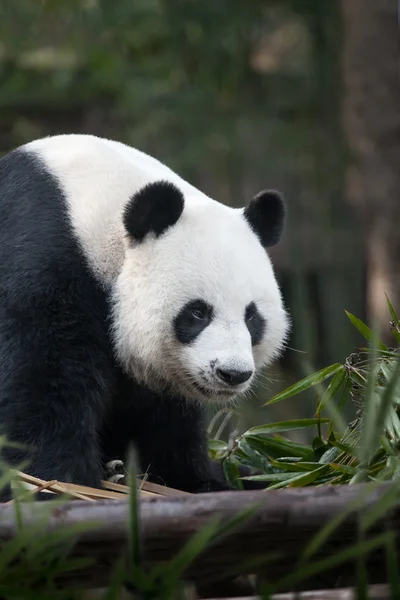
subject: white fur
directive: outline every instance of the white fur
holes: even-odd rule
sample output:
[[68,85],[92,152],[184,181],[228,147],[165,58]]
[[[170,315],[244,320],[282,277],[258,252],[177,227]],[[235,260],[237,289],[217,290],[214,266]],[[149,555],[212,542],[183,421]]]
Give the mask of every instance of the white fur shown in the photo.
[[[183,180],[166,166],[148,155],[117,142],[85,135],[65,135],[41,139],[26,145],[25,150],[38,154],[61,184],[65,192],[72,226],[94,273],[104,286],[111,289],[114,301],[114,340],[116,354],[122,366],[141,382],[156,390],[167,386],[189,398],[218,400],[229,396],[232,392],[218,380],[209,364],[215,360],[220,368],[256,371],[276,358],[283,347],[288,329],[288,321],[270,259],[243,217],[243,209],[233,209],[213,200]],[[132,244],[126,236],[121,219],[123,208],[132,195],[149,182],[167,180],[174,183],[184,195],[186,205],[178,223],[157,240],[151,234],[141,244]],[[172,322],[182,306],[191,299],[202,298],[214,307],[214,319],[191,345],[182,345],[175,339]],[[245,307],[254,301],[267,322],[264,340],[253,348],[244,319]],[[191,386],[193,381],[211,391],[206,399]],[[237,388],[240,393],[248,389],[253,378]]]

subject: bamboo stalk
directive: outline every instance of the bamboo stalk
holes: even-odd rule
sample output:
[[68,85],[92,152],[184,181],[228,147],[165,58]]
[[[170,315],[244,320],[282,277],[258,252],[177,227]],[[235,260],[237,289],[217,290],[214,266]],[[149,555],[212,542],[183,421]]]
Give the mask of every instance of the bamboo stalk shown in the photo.
[[[80,485],[54,480],[48,482],[34,476],[18,471],[13,471],[19,481],[23,483],[30,495],[40,492],[44,492],[56,494],[67,494],[73,498],[92,502],[101,499],[126,499],[126,495],[130,492],[128,486],[107,481],[102,481],[103,490]],[[147,481],[138,480],[138,486],[141,498],[176,496],[190,495],[188,493],[152,483]]]

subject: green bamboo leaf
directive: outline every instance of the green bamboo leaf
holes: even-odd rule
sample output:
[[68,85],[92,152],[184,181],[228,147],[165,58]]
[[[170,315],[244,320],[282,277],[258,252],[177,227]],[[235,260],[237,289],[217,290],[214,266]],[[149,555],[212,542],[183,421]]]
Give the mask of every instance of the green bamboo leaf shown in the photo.
[[320,463],[309,462],[301,461],[293,462],[289,462],[271,459],[270,460],[271,464],[282,469],[283,471],[292,472],[308,472],[312,470],[317,469],[321,466]]
[[[396,358],[399,356],[398,352],[389,350],[388,351],[382,350],[378,348],[377,351],[380,356],[382,356],[390,358]],[[371,352],[371,348],[369,347],[360,347],[361,352]]]
[[337,363],[310,375],[291,386],[282,392],[276,395],[264,405],[269,405],[283,400],[296,395],[323,381],[336,374],[339,370],[343,368],[343,365]]
[[395,324],[395,325],[399,325],[400,323],[399,319],[387,295],[388,294],[385,294],[387,303],[391,314],[392,319]]
[[323,465],[318,468],[313,470],[308,473],[302,474],[301,476],[297,477],[291,481],[289,487],[303,487],[308,485],[314,482],[322,475],[329,471],[329,465]]
[[244,480],[272,482],[282,482],[290,480],[294,480],[299,477],[301,477],[306,473],[302,472],[293,472],[287,473],[281,472],[283,473],[268,474],[256,475],[243,477]]
[[[345,312],[351,322],[361,334],[367,341],[372,342],[375,338],[374,332],[365,324],[351,313],[345,310]],[[388,351],[388,347],[379,340],[378,347],[382,350]]]
[[[399,354],[396,355],[396,360],[388,362],[382,361],[380,366],[383,374],[386,380],[386,382],[390,381],[391,377],[392,377],[396,367],[397,360],[399,360]],[[393,400],[396,404],[400,404],[400,386],[396,386],[393,392]]]
[[[325,452],[324,453],[319,460],[320,463],[325,464],[329,463],[336,459],[339,455],[340,453],[340,449],[333,446],[334,447],[330,448]],[[331,440],[334,441],[336,440]]]
[[379,440],[382,434],[387,417],[389,413],[396,390],[400,380],[400,359],[398,359],[391,378],[388,382],[381,395],[377,394],[372,388],[374,383],[372,379],[373,377],[371,369],[371,392],[367,398],[366,410],[363,451],[364,451],[364,458],[367,462],[371,458],[379,444]]
[[321,424],[329,423],[329,419],[325,418],[321,419],[313,418],[308,419],[302,419],[287,421],[277,422],[251,428],[244,434],[245,438],[248,435],[258,435],[275,433],[279,432],[283,432],[316,426],[316,425]]
[[350,455],[356,458],[359,458],[359,446],[353,446],[337,441],[332,441],[331,444],[335,447],[339,449],[340,451]]
[[269,472],[272,468],[270,464],[270,459],[265,457],[266,456],[255,450],[248,444],[244,438],[240,438],[238,442],[238,447],[234,451],[235,456],[248,466],[253,468],[257,468],[265,472]]
[[358,468],[347,465],[336,463],[331,462],[330,464],[329,462],[329,466],[336,471],[338,471],[346,475],[353,476],[357,473],[357,469]]
[[243,485],[241,480],[240,473],[237,462],[234,458],[228,457],[223,462],[223,469],[226,477],[229,482],[237,489],[243,489]]
[[346,378],[347,374],[345,367],[341,366],[338,370],[329,384],[317,407],[317,413],[319,414],[322,410],[324,406],[327,401],[331,402],[339,391],[343,384]]
[[223,452],[227,450],[227,443],[221,440],[210,439],[209,442],[209,448],[214,451],[219,452]]
[[386,301],[389,308],[391,317],[392,317],[393,325],[392,333],[396,340],[399,345],[400,343],[400,331],[399,333],[400,322],[392,305],[389,299],[385,293],[386,299]]
[[272,485],[267,488],[266,491],[289,487],[303,487],[315,481],[328,470],[329,466],[328,465],[324,465],[308,473],[301,473],[297,474],[293,473],[290,474],[291,476],[283,479]]
[[313,450],[308,446],[301,444],[276,438],[272,438],[254,435],[248,435],[246,438],[247,443],[256,450],[265,455],[270,455],[274,458],[278,458],[282,456],[291,457],[300,457],[305,460],[313,458]]

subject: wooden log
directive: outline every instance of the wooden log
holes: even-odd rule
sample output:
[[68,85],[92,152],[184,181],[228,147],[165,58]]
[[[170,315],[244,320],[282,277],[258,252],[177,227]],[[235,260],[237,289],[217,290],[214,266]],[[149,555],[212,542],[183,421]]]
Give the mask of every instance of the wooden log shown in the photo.
[[[236,569],[245,573],[244,563],[255,557],[271,553],[282,553],[284,559],[260,572],[271,580],[277,568],[279,577],[285,571],[290,572],[301,552],[320,528],[359,498],[359,507],[349,515],[343,523],[334,530],[328,542],[318,553],[318,559],[336,552],[356,542],[357,512],[369,509],[390,489],[391,483],[384,483],[378,487],[367,484],[347,486],[324,486],[264,492],[233,492],[143,499],[140,504],[141,528],[146,562],[155,563],[170,559],[191,536],[218,513],[225,522],[251,506],[257,506],[255,513],[240,527],[205,551],[188,572],[188,577],[196,581],[222,579],[225,573]],[[101,500],[93,504],[75,500],[61,506],[51,507],[48,522],[49,530],[63,529],[81,522],[93,523],[95,527],[79,535],[72,554],[76,557],[90,556],[95,559],[94,564],[75,575],[70,574],[65,582],[93,588],[107,584],[111,567],[127,546],[128,502],[120,500]],[[13,505],[1,505],[0,510],[0,544],[13,538],[18,533]],[[396,532],[398,547],[400,535],[400,502],[374,526],[374,532],[387,528]],[[50,507],[49,502],[23,506],[22,514],[25,523],[36,522],[39,516]],[[381,549],[371,556],[371,573],[378,574],[385,564],[385,554]]]
[[[291,593],[293,592],[272,595],[270,600],[357,600],[357,591],[353,588],[340,588],[342,589],[330,590],[307,591],[296,593]],[[388,585],[373,585],[368,587],[368,596],[369,600],[394,600]],[[262,600],[257,596],[250,596],[245,597],[236,597],[226,598],[222,600]],[[221,600],[223,599],[209,598],[206,600]]]

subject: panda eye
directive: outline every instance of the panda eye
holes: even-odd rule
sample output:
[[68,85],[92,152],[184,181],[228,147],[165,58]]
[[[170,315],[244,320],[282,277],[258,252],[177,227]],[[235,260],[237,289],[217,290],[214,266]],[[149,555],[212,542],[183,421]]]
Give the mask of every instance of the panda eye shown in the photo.
[[199,309],[194,309],[190,312],[192,312],[192,316],[196,319],[201,320],[203,320],[207,318],[207,316],[204,311],[203,311]]
[[252,303],[247,307],[245,317],[246,324],[252,321],[254,317],[255,313],[255,307],[253,303]]

